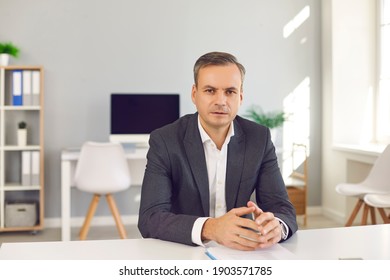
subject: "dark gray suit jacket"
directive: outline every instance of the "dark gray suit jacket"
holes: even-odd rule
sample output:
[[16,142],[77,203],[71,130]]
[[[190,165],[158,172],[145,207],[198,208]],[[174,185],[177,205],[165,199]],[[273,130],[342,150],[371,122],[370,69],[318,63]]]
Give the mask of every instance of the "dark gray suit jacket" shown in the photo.
[[[209,217],[209,187],[207,170],[204,151],[198,127],[198,113],[187,115],[175,122],[152,132],[150,136],[150,148],[147,155],[147,165],[142,187],[138,226],[143,238],[155,238],[192,245],[191,236],[192,227],[197,217]],[[231,139],[228,145],[228,152],[226,182],[226,199],[227,211],[239,207],[245,206],[250,199],[252,193],[256,190],[256,202],[263,211],[271,212],[286,223],[289,228],[289,238],[297,229],[295,210],[289,200],[278,165],[274,146],[270,139],[270,130],[265,127],[237,116],[234,122],[235,135]]]

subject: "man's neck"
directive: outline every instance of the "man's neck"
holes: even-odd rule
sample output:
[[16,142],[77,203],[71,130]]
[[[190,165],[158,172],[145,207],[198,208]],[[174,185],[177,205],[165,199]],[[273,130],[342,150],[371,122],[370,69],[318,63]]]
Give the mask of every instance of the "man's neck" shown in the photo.
[[216,128],[206,126],[201,122],[202,127],[214,143],[219,150],[221,150],[222,147],[225,142],[226,138],[230,128],[230,125],[226,127],[222,127]]

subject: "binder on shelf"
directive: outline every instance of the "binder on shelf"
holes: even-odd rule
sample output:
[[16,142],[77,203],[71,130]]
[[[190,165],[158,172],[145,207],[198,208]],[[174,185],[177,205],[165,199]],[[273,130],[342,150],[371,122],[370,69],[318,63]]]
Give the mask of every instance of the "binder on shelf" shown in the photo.
[[41,105],[40,104],[40,71],[36,70],[32,71],[32,105],[37,106]]
[[31,184],[35,186],[38,185],[40,185],[40,152],[38,151],[32,151],[31,154]]
[[24,70],[22,73],[23,87],[22,92],[23,90],[23,105],[32,105],[32,71],[30,70]]
[[31,185],[32,181],[31,180],[31,170],[32,172],[31,166],[32,162],[31,157],[31,151],[22,151],[22,174],[21,178],[22,184],[23,186],[27,186]]
[[13,70],[12,75],[12,105],[17,106],[19,106],[23,105],[22,86],[22,70]]

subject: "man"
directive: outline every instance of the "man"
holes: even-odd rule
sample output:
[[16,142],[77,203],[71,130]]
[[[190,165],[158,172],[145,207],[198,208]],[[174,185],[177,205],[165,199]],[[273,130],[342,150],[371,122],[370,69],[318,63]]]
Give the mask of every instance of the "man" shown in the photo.
[[[192,100],[197,109],[197,113],[181,117],[178,121],[152,132],[150,136],[147,164],[142,189],[138,226],[143,237],[156,238],[192,245],[202,245],[209,241],[215,241],[227,247],[243,250],[253,250],[257,248],[265,248],[290,237],[297,229],[295,211],[289,200],[278,165],[274,146],[270,139],[270,132],[268,128],[237,116],[243,97],[243,83],[246,69],[230,54],[218,52],[211,52],[200,57],[194,65],[194,84],[192,88]],[[254,191],[257,205],[249,199]]]

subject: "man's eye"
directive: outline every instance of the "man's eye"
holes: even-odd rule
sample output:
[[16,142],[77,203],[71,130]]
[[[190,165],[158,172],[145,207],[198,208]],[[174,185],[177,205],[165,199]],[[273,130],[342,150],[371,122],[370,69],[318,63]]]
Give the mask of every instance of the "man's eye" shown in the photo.
[[212,89],[206,89],[205,92],[208,93],[212,93],[215,91]]
[[229,90],[225,92],[229,95],[237,93],[236,92],[232,90]]

